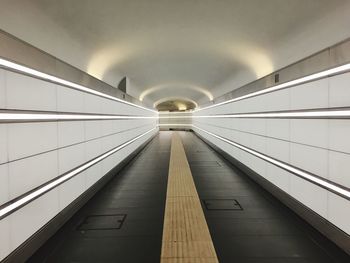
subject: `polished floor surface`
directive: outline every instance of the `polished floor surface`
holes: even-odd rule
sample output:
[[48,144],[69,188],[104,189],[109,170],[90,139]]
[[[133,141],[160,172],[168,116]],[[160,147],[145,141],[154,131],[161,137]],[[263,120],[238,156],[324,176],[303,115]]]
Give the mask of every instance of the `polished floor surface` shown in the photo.
[[[268,263],[295,263],[350,262],[349,258],[339,249],[242,173],[233,167],[207,145],[192,133],[187,132],[180,133],[194,180],[219,261],[223,263],[248,263],[253,262]],[[63,226],[48,242],[33,255],[29,262],[119,262],[123,263],[134,262],[150,262],[155,263],[160,261],[165,202],[170,154],[171,132],[160,132],[156,138],[128,165]],[[109,229],[110,221],[118,221],[119,225]]]

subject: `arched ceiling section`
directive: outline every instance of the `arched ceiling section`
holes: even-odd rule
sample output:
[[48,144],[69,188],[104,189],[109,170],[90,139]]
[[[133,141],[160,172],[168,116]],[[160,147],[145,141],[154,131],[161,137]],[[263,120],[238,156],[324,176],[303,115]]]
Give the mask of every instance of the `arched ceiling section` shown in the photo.
[[181,99],[173,98],[175,99],[165,100],[159,103],[155,103],[155,108],[159,111],[172,111],[170,112],[179,111],[185,111],[192,110],[196,108],[196,104],[193,102],[185,99]]
[[154,102],[153,107],[156,108],[158,107],[156,106],[164,102],[171,101],[185,101],[185,102],[193,104],[193,109],[199,106],[198,105],[195,101],[194,101],[187,98],[181,97],[167,97],[163,98]]
[[0,28],[71,64],[108,83],[116,86],[123,75],[127,76],[132,84],[130,92],[134,97],[143,98],[151,103],[167,97],[181,97],[201,103],[261,77],[333,44],[350,37],[350,0],[248,0],[200,0],[175,1],[169,0],[59,0],[2,0],[0,4]]
[[[186,90],[184,91],[194,93],[194,96],[200,97],[204,95],[209,101],[213,100],[213,96],[211,92],[208,89],[201,87],[189,84],[176,83],[172,83],[168,84],[160,85],[149,88],[146,88],[140,95],[138,100],[143,101],[145,97],[148,97],[152,95],[159,94],[159,91],[165,91],[175,95],[181,90]],[[188,96],[191,97],[193,96]]]

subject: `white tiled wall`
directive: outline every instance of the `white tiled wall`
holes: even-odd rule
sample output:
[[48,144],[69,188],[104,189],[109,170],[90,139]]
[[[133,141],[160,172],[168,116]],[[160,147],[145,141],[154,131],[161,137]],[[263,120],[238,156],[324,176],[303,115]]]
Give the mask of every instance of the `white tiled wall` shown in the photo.
[[327,218],[341,229],[348,233],[350,232],[350,226],[349,222],[350,214],[350,202],[332,193],[328,193],[328,206],[329,212],[328,210],[329,218]]
[[266,122],[266,136],[284,140],[290,140],[290,120],[282,119],[267,119]]
[[349,107],[350,103],[350,72],[344,74],[338,75],[331,78],[330,77],[329,84],[329,106],[332,107]]
[[79,143],[84,142],[85,138],[85,129],[84,122],[82,121],[69,121],[65,122],[58,122],[58,147],[63,147]]
[[1,69],[0,70],[0,109],[4,109],[6,106],[6,95],[5,91],[6,91],[5,87],[6,83],[5,80],[5,71]]
[[11,246],[11,241],[10,243],[11,237],[10,218],[6,218],[2,220],[0,220],[0,234],[1,232],[0,239],[0,258],[2,259],[4,258],[12,251]]
[[20,195],[58,176],[58,166],[57,151],[51,151],[46,153],[37,155],[30,158],[26,158],[11,162],[8,164],[9,168],[9,199],[8,201],[19,196]]
[[327,192],[326,190],[315,185],[301,178],[292,175],[291,179],[290,190],[289,194],[304,204],[309,207],[317,213],[326,218],[327,218],[327,211],[328,206],[327,197]]
[[[266,107],[267,108],[263,111],[271,111],[286,110],[290,110],[290,103],[291,105],[290,98],[290,93],[291,93],[289,89],[285,89],[283,90],[282,90],[266,94],[261,96],[265,103]],[[241,102],[244,103],[244,101]]]
[[350,154],[350,141],[349,137],[350,133],[350,122],[346,120],[332,120],[330,121],[329,130],[329,148],[336,151],[341,151]]
[[9,200],[9,183],[8,168],[8,164],[4,164],[0,165],[0,205],[4,203]]
[[58,200],[58,189],[56,188],[35,200],[22,208],[13,214],[9,217],[10,221],[10,230],[11,228],[10,238],[11,250],[12,250],[19,246],[22,242],[28,238],[50,220],[54,216],[59,212]]
[[57,103],[56,97],[57,89],[57,85],[49,82],[40,80],[27,76],[16,73],[10,72],[6,72],[6,87],[11,87],[6,89],[6,94],[7,108],[12,109],[19,109],[51,111],[55,111],[57,108],[56,102]]
[[348,154],[333,151],[329,151],[329,179],[332,181],[350,188],[350,178],[349,171],[350,159],[350,155]]
[[58,150],[58,174],[62,174],[84,163],[86,159],[85,158],[85,149],[84,144],[78,144],[73,146],[69,147],[62,148]]
[[[35,122],[0,124],[0,205],[5,203],[94,158],[155,127],[157,123],[155,119],[137,120],[81,121],[46,122]],[[49,111],[87,113],[156,116],[153,112],[68,88],[48,82],[0,69],[0,109]],[[0,221],[0,261],[38,230],[64,208],[95,183],[145,141],[155,134],[155,130],[99,163],[93,166],[10,215]]]
[[328,137],[329,131],[328,133],[329,128],[328,123],[330,121],[323,119],[316,119],[312,120],[304,119],[291,119],[290,134],[290,140],[297,143],[306,144],[313,146],[319,147],[328,148]]
[[[176,128],[181,128],[183,129],[190,128],[186,125],[179,125],[182,124],[186,124],[190,125],[192,123],[191,118],[181,118],[178,116],[185,116],[190,117],[191,115],[191,113],[185,112],[175,113],[177,112],[164,112],[159,114],[160,117],[159,122],[160,125],[162,124],[167,126],[161,126],[163,129]],[[169,124],[177,124],[173,126],[169,126]],[[176,117],[178,118],[173,118]]]
[[328,150],[309,146],[299,144],[295,143],[290,143],[290,163],[297,167],[315,174],[327,179],[328,177]]
[[89,140],[101,137],[101,125],[100,121],[85,121],[85,139],[88,140]]
[[[216,118],[198,119],[194,118],[193,122],[196,126],[261,152],[275,158],[344,186],[350,187],[350,121],[346,119],[340,120],[312,119],[222,119]],[[196,112],[194,115],[200,115],[225,114],[241,112],[255,112],[310,109],[336,107],[350,107],[350,73],[345,73],[290,88]],[[331,193],[320,187],[261,160],[228,144],[222,146],[223,142],[219,142],[216,138],[195,129],[201,135],[218,146],[274,184],[350,235],[348,219],[350,215],[350,201]]]
[[8,124],[8,151],[9,161],[13,161],[18,159],[48,151],[58,148],[57,135],[57,122],[37,122],[35,123],[22,123]]
[[103,112],[102,108],[103,102],[104,104],[104,99],[100,97],[90,94],[86,94],[88,93],[84,94],[85,103],[84,107],[84,112],[91,113],[100,113],[100,114],[104,113],[108,114],[108,112]]
[[86,95],[81,92],[70,88],[60,86],[57,90],[57,110],[60,112],[80,112],[80,113],[84,112],[85,106],[84,100],[85,96]]
[[4,163],[8,161],[8,154],[7,147],[8,143],[7,138],[7,131],[8,127],[7,124],[0,124],[0,164]]
[[74,177],[58,187],[59,197],[59,209],[62,210],[78,197],[78,196],[84,192],[86,186],[85,181],[85,172],[83,172]]
[[297,110],[301,109],[324,108],[328,108],[328,81],[329,83],[328,77],[324,79],[318,80],[294,87],[290,89],[290,100],[291,102],[290,109]]

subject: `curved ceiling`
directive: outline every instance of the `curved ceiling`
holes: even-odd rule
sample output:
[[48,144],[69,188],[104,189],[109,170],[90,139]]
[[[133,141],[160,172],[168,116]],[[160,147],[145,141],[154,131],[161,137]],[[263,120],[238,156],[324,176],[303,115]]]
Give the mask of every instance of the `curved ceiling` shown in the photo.
[[186,111],[195,109],[197,106],[195,102],[184,99],[178,98],[175,98],[171,99],[165,99],[160,102],[155,102],[154,107],[159,111]]
[[1,0],[0,23],[2,29],[78,67],[92,75],[115,86],[125,74],[130,80],[130,94],[150,104],[168,97],[183,98],[196,103],[202,103],[249,82],[261,77],[350,36],[348,28],[350,21],[350,0],[265,0],[190,0],[184,1],[162,0],[59,0]]

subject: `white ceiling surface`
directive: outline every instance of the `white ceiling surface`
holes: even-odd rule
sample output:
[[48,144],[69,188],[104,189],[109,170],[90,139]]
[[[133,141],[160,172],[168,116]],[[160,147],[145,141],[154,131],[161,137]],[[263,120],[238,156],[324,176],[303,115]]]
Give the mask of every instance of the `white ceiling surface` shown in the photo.
[[350,37],[350,1],[345,0],[178,0],[59,0],[0,0],[0,28],[112,85],[116,86],[124,74],[130,78],[130,94],[151,103],[169,98],[188,98],[198,103],[202,103],[230,91],[333,44]]

